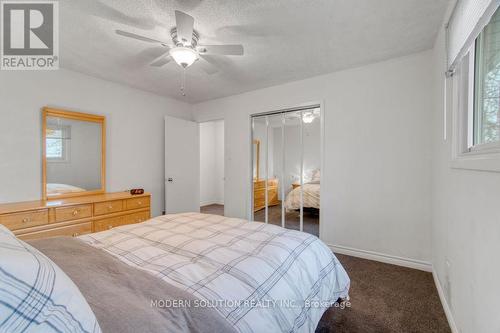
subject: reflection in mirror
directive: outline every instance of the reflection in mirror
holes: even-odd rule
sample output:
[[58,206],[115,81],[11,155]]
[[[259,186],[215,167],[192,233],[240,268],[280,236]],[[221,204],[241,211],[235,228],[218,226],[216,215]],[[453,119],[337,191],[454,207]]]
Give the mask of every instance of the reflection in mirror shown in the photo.
[[[281,204],[282,200],[282,168],[283,164],[281,150],[282,152],[282,114],[267,115],[268,123],[267,131],[268,133],[268,142],[267,151],[262,152],[264,153],[268,162],[268,174],[267,191],[268,195],[267,216],[267,222],[276,225],[282,226],[282,213],[283,209]],[[265,214],[265,210],[261,210],[254,215],[260,220],[266,220],[261,215]]]
[[301,111],[289,112],[285,114],[285,142],[286,144],[284,153],[285,157],[284,179],[285,195],[285,199],[284,204],[286,213],[285,218],[285,227],[289,229],[300,230],[301,221],[302,199],[301,181],[302,157],[302,149],[303,151],[301,132],[302,127],[301,120]]
[[45,198],[71,196],[92,192],[99,192],[104,190],[103,181],[103,157],[103,131],[104,125],[102,117],[95,117],[102,120],[98,121],[93,117],[80,119],[76,116],[66,117],[74,113],[63,111],[67,114],[58,115],[45,111],[45,166]]
[[254,139],[260,143],[260,151],[254,143],[253,158],[254,177],[253,186],[254,220],[283,226],[287,228],[304,231],[319,236],[321,144],[321,121],[319,108],[310,108],[297,111],[282,112],[252,118],[252,134]]
[[302,189],[303,193],[303,231],[317,235],[319,234],[319,229],[320,195],[321,165],[321,139],[320,114],[319,109],[303,111],[303,183]]
[[257,140],[253,140],[253,179],[256,180],[260,178],[260,140],[255,139]]
[[254,148],[253,157],[254,177],[252,187],[253,185],[253,201],[254,219],[255,221],[266,222],[267,203],[269,199],[268,195],[266,193],[266,180],[268,176],[266,168],[268,166],[267,155],[268,140],[267,125],[267,117],[258,117],[253,119],[252,127],[253,131],[252,133],[254,142],[259,144],[253,144],[253,150]]

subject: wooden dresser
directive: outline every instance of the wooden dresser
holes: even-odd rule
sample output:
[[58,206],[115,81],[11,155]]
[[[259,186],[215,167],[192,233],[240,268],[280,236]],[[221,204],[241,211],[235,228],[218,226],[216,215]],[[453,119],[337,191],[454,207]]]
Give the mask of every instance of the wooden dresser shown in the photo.
[[10,229],[21,239],[32,239],[56,236],[74,236],[111,229],[117,226],[142,222],[150,219],[150,193],[139,195],[131,195],[127,192],[117,192],[77,197],[58,200],[44,200],[5,204],[0,204],[0,223]]
[[[265,187],[266,179],[254,179],[253,185],[254,189],[254,212],[265,208],[265,199],[266,185]],[[268,179],[268,206],[273,206],[281,204],[278,198],[278,185],[279,183],[277,179]]]

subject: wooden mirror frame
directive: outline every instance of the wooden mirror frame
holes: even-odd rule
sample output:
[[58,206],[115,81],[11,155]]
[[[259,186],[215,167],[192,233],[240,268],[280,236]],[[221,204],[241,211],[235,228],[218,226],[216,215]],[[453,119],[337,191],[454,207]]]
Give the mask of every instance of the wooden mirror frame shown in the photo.
[[[253,140],[253,144],[256,145],[256,166],[256,178],[254,177],[255,180],[259,180],[260,178],[260,140]],[[253,170],[252,171],[253,173]]]
[[[42,200],[56,200],[64,198],[90,195],[95,194],[103,194],[106,190],[106,131],[106,127],[105,125],[106,121],[104,116],[95,115],[52,108],[44,107],[42,110]],[[86,191],[50,196],[47,193],[47,169],[46,146],[47,117],[56,117],[75,120],[99,123],[101,126],[101,179],[101,188],[96,190]]]

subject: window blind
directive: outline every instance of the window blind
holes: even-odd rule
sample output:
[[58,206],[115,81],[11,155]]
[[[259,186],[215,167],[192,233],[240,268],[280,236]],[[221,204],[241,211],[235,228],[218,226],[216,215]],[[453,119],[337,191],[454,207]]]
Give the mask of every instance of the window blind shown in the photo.
[[477,37],[484,27],[489,21],[500,4],[500,0],[458,0],[447,25],[447,68],[449,72],[453,72],[455,68],[463,56],[467,53]]

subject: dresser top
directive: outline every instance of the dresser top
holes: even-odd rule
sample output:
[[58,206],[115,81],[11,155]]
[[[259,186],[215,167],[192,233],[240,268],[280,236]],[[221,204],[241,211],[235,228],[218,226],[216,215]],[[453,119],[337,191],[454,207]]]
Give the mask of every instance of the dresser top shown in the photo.
[[48,208],[69,206],[81,204],[85,204],[108,201],[144,197],[150,196],[150,193],[145,192],[144,194],[138,195],[132,195],[127,191],[122,192],[105,193],[101,194],[84,196],[59,199],[41,200],[0,204],[0,214],[4,214]]

